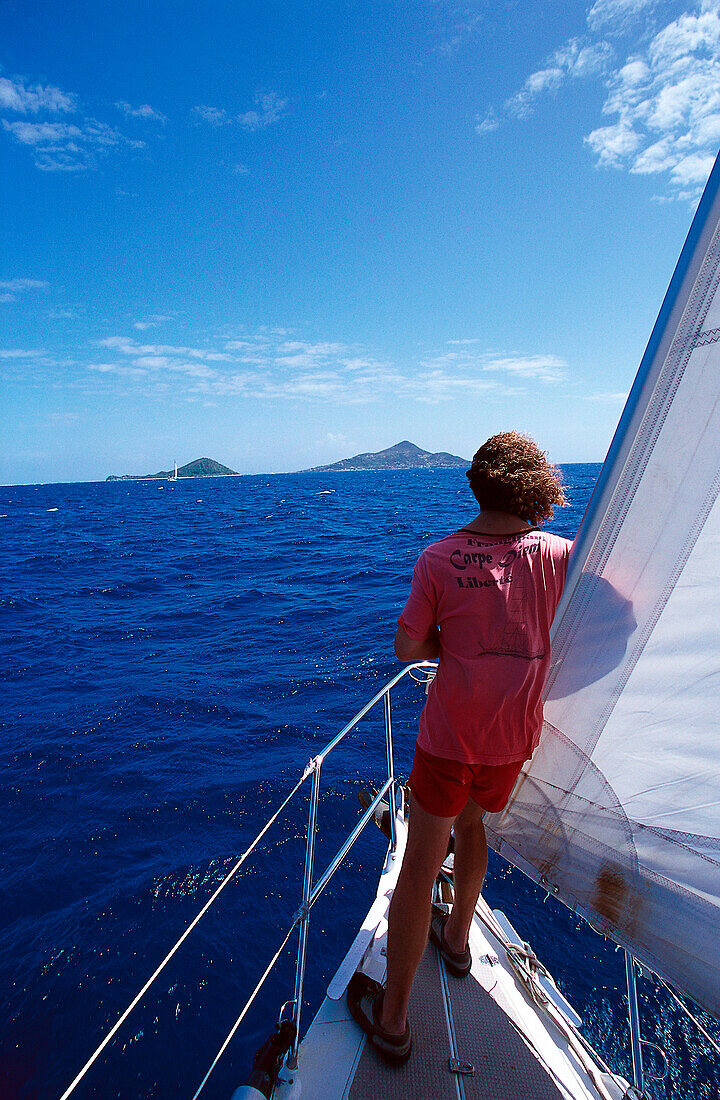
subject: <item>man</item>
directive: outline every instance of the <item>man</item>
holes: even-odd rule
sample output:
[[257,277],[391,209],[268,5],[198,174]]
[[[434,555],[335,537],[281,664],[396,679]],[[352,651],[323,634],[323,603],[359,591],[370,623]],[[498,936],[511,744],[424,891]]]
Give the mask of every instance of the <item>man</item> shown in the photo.
[[[566,505],[559,476],[531,438],[510,431],[491,437],[476,453],[467,476],[481,512],[463,529],[425,548],[416,565],[410,595],[398,622],[394,651],[405,662],[438,658],[438,670],[422,714],[410,782],[412,801],[406,852],[389,911],[386,987],[358,974],[348,987],[349,1009],[383,1058],[398,1065],[412,1052],[407,1012],[413,979],[430,934],[448,967],[458,976],[470,972],[469,928],[488,864],[483,814],[504,809],[523,764],[537,747],[542,726],[542,693],[550,662],[550,628],[563,588],[571,542],[539,530],[536,524],[552,517],[554,505]],[[455,837],[453,908],[449,915],[431,911],[431,890],[444,859],[452,827]]]

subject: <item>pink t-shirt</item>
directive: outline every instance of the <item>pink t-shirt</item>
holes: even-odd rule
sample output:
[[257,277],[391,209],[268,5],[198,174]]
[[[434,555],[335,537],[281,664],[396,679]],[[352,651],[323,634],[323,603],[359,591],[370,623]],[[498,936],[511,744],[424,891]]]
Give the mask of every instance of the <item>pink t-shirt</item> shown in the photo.
[[448,759],[495,765],[528,759],[538,743],[542,726],[542,692],[550,663],[550,627],[564,586],[571,541],[536,529],[515,535],[496,536],[459,531],[425,548],[415,567],[410,595],[398,621],[412,640],[424,640],[436,625],[440,628],[439,667],[420,718],[418,743],[426,752]]

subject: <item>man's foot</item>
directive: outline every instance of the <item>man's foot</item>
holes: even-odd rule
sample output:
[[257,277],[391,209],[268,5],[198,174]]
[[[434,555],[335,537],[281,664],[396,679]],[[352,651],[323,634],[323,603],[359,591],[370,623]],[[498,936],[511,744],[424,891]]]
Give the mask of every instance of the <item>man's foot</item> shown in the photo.
[[448,944],[445,938],[445,928],[449,915],[437,907],[433,905],[430,929],[430,940],[437,946],[444,961],[450,971],[460,977],[469,973],[472,965],[471,953],[468,945],[460,952],[454,951]]
[[348,1006],[352,1016],[367,1036],[369,1041],[387,1063],[398,1065],[403,1064],[410,1056],[412,1045],[410,1027],[408,1022],[403,1034],[396,1035],[385,1030],[380,1023],[384,990],[381,984],[358,970],[353,976],[348,985],[346,997]]

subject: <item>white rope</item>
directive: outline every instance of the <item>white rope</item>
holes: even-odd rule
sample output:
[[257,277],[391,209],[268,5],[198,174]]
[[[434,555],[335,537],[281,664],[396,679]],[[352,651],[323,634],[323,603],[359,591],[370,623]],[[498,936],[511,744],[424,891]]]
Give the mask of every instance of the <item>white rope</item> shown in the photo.
[[63,1094],[59,1100],[67,1100],[110,1041],[179,948],[222,891],[231,880],[311,772],[313,768],[309,764],[299,781],[275,813],[269,820],[251,844],[239,858],[233,867],[172,948],[122,1014]]
[[277,951],[270,962],[223,1043],[191,1100],[197,1100],[202,1090],[233,1037],[252,1004],[265,981],[290,938],[300,918],[299,916],[293,923]]
[[663,979],[656,975],[659,981],[683,1011],[692,1021],[703,1035],[710,1043],[716,1051],[720,1054],[720,1046],[717,1042],[708,1032],[694,1015],[690,1011],[681,999],[677,996],[672,988]]
[[[507,959],[513,971],[535,1003],[553,1022],[568,1043],[582,1067],[591,1079],[599,1095],[607,1100],[613,1099],[601,1075],[603,1071],[616,1081],[621,1080],[609,1068],[580,1032],[573,1026],[538,985],[533,973],[533,968],[543,973],[552,980],[550,973],[539,960],[527,942],[521,947],[511,943],[490,909],[489,918],[478,903],[474,913],[506,951]],[[544,1056],[537,1045],[532,1044],[543,1062]]]

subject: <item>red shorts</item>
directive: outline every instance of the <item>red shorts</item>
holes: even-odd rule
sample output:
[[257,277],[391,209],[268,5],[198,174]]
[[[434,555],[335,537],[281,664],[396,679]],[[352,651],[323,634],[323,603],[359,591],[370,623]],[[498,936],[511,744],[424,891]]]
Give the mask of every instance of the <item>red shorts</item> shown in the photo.
[[426,812],[439,817],[456,817],[470,798],[482,809],[488,812],[498,812],[505,808],[516,780],[525,761],[515,761],[500,765],[471,764],[430,755],[417,744],[409,783],[413,797]]

